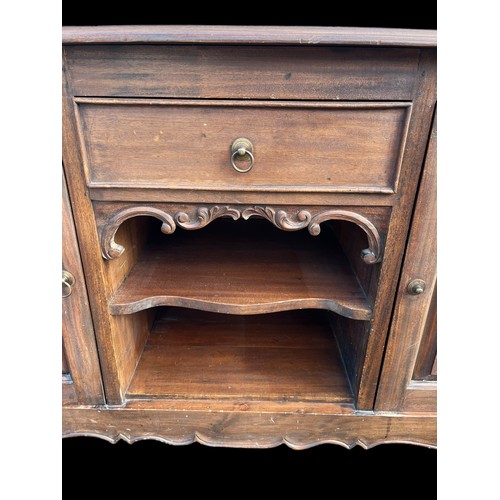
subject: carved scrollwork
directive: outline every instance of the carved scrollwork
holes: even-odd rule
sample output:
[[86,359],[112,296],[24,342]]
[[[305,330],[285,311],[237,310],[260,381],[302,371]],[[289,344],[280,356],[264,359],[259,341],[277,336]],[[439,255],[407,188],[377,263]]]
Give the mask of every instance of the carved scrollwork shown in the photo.
[[381,261],[382,255],[382,247],[380,235],[377,229],[368,219],[361,215],[351,211],[335,209],[321,212],[313,216],[307,210],[300,210],[293,216],[288,215],[284,210],[276,210],[271,207],[252,206],[242,211],[242,217],[246,220],[252,216],[260,216],[270,221],[277,227],[286,231],[293,231],[302,229],[306,227],[311,235],[316,236],[320,234],[321,230],[320,224],[328,220],[343,220],[354,223],[360,227],[366,233],[369,243],[369,247],[361,251],[361,257],[364,262],[368,264],[373,264]]
[[293,231],[302,229],[308,226],[311,220],[311,214],[305,210],[298,211],[295,216],[289,216],[283,209],[276,210],[270,207],[252,206],[254,207],[249,207],[242,211],[242,215],[243,219],[247,220],[252,216],[258,216],[267,219],[280,229],[287,231]]
[[194,217],[190,216],[187,212],[176,212],[174,219],[178,226],[188,230],[193,230],[202,228],[217,218],[227,216],[236,220],[240,218],[241,214],[239,210],[225,206],[214,206],[210,208],[202,207],[197,209]]
[[192,216],[185,212],[178,212],[173,216],[165,211],[155,207],[141,207],[130,207],[120,211],[116,214],[106,223],[101,232],[101,251],[102,255],[105,259],[110,260],[119,257],[125,250],[123,246],[115,242],[114,238],[118,229],[123,222],[128,219],[139,216],[152,216],[162,221],[161,231],[165,234],[172,234],[178,226],[188,230],[200,229],[204,227],[215,219],[220,217],[227,216],[237,220],[241,215],[239,210],[228,206],[214,206],[209,208],[203,207],[198,208]]
[[101,235],[101,251],[102,255],[105,259],[110,260],[119,257],[125,250],[123,246],[118,244],[114,241],[115,236],[118,229],[123,222],[128,219],[139,216],[152,216],[162,221],[161,231],[165,234],[170,234],[174,232],[176,228],[175,220],[167,213],[154,207],[130,207],[123,210],[113,216],[107,223],[102,230]]
[[314,216],[311,221],[308,228],[310,234],[314,236],[320,234],[321,229],[320,224],[328,220],[342,220],[354,223],[360,227],[366,234],[368,239],[369,247],[361,251],[361,257],[364,262],[368,264],[373,264],[381,261],[382,257],[382,246],[380,234],[376,228],[368,219],[361,215],[351,211],[341,210],[334,209],[320,213]]
[[307,228],[311,235],[316,236],[321,232],[321,223],[330,220],[343,220],[354,223],[362,229],[367,235],[369,246],[361,251],[361,257],[365,263],[372,264],[382,261],[382,243],[380,235],[376,227],[365,217],[349,210],[335,209],[319,212],[313,216],[308,210],[298,210],[294,213],[288,213],[282,209],[278,209],[268,206],[249,206],[242,210],[235,207],[215,205],[211,207],[197,207],[193,212],[179,211],[172,216],[165,210],[155,207],[147,207],[143,206],[126,208],[113,215],[101,230],[101,251],[104,259],[113,259],[119,257],[124,251],[123,247],[115,242],[114,238],[121,223],[130,218],[138,216],[152,216],[162,221],[161,231],[166,234],[170,234],[174,232],[177,226],[187,230],[196,230],[204,227],[214,220],[221,217],[230,217],[234,220],[241,218],[247,220],[254,215],[268,220],[278,228],[285,231],[295,231]]

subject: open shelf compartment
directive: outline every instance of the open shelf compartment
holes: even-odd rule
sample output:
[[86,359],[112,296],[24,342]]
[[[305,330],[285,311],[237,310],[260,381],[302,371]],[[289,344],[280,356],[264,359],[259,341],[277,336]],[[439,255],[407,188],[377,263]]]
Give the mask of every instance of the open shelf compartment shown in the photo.
[[168,236],[155,232],[161,236],[148,242],[128,275],[111,299],[110,310],[113,315],[130,314],[156,306],[175,306],[231,314],[256,314],[307,308],[326,309],[352,319],[370,320],[372,311],[364,291],[338,243],[327,229],[314,238],[305,230],[290,232],[278,230],[266,221],[260,220],[237,222],[225,219],[217,221],[199,231],[179,230]]
[[284,231],[263,219],[237,220],[219,218],[200,230],[191,231],[178,227],[175,232],[163,234],[156,219],[144,216],[127,219],[116,235],[117,242],[127,248],[123,255],[107,261],[112,288],[109,306],[117,333],[115,340],[124,352],[119,365],[122,391],[127,401],[157,400],[158,404],[175,401],[198,401],[202,404],[213,405],[250,401],[294,404],[345,405],[355,409],[368,337],[377,271],[377,266],[369,266],[359,258],[361,249],[366,248],[366,235],[357,225],[346,221],[325,222],[320,233],[314,236],[306,230]]
[[131,383],[126,398],[195,399],[266,400],[284,401],[353,403],[352,393],[329,321],[328,312],[315,310],[294,311],[252,316],[224,315],[177,308],[160,308]]

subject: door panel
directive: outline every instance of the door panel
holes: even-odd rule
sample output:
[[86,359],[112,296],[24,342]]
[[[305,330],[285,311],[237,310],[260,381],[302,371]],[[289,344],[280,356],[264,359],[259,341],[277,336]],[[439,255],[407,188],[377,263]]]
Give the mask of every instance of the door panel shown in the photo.
[[[436,201],[437,197],[436,178],[436,149],[437,125],[435,117],[430,139],[416,205],[402,273],[397,294],[395,307],[388,340],[376,402],[376,409],[384,411],[432,412],[436,411],[437,378],[437,298],[436,259],[437,246],[436,227]],[[414,280],[421,280],[424,284],[422,294],[420,289],[409,286]]]
[[70,274],[63,275],[62,324],[63,345],[62,350],[62,370],[63,404],[103,404],[104,402],[99,365],[91,315],[87,295],[78,246],[66,184],[63,173],[62,202],[62,264],[63,270]]

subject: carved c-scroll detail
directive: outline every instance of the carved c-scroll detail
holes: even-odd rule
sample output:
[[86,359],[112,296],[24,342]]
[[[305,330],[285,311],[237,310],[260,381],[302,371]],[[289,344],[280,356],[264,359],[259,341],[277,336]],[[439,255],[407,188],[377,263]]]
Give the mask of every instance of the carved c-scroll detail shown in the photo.
[[337,209],[328,210],[312,216],[308,210],[299,210],[294,214],[288,214],[285,210],[277,209],[267,206],[250,206],[241,211],[235,207],[215,205],[209,208],[205,207],[198,207],[192,215],[185,211],[179,211],[172,216],[163,210],[153,207],[129,207],[115,214],[105,225],[101,232],[101,251],[104,258],[109,260],[120,256],[124,252],[124,247],[115,242],[114,238],[121,223],[130,218],[143,215],[155,217],[163,222],[161,231],[166,234],[174,233],[176,226],[189,230],[201,229],[219,217],[231,217],[234,221],[241,217],[246,220],[253,216],[265,218],[281,230],[290,231],[296,231],[307,227],[310,234],[316,237],[321,231],[320,223],[330,220],[343,220],[354,223],[360,227],[367,235],[369,246],[361,251],[361,259],[368,264],[372,264],[382,261],[382,244],[381,237],[376,227],[365,217],[352,211]]
[[284,210],[276,210],[270,207],[253,206],[255,207],[249,207],[242,212],[242,216],[246,221],[252,216],[259,216],[268,220],[280,229],[287,231],[293,231],[302,229],[308,226],[312,217],[309,211],[303,210],[298,211],[293,218],[287,214]]
[[186,212],[177,212],[173,217],[163,210],[153,207],[130,207],[123,210],[114,215],[106,224],[102,230],[101,235],[101,253],[105,259],[110,260],[119,257],[125,250],[123,246],[115,242],[114,238],[119,227],[125,220],[138,216],[152,216],[162,221],[161,231],[165,234],[172,234],[175,230],[177,226],[190,230],[199,229],[204,227],[218,217],[228,216],[236,220],[241,216],[240,211],[234,208],[227,206],[214,206],[210,208],[201,207],[196,210],[194,215],[190,215]]
[[235,220],[239,219],[241,215],[239,210],[225,206],[214,206],[210,208],[202,207],[197,209],[194,217],[185,212],[177,212],[174,217],[178,226],[188,230],[193,230],[202,228],[217,218],[227,216],[231,217]]
[[113,216],[107,223],[102,230],[101,235],[101,251],[102,255],[105,259],[110,260],[119,257],[125,250],[123,246],[118,244],[114,241],[115,236],[118,229],[123,222],[128,219],[139,216],[152,216],[162,221],[161,231],[165,234],[170,234],[174,232],[176,228],[175,220],[167,213],[159,209],[152,207],[143,207],[130,207],[123,210]]
[[360,227],[366,234],[368,239],[369,247],[361,251],[361,257],[364,262],[368,264],[374,264],[380,262],[382,258],[382,244],[380,235],[377,229],[368,219],[361,215],[351,211],[339,210],[333,210],[325,211],[318,214],[313,217],[308,228],[310,234],[314,236],[319,235],[321,231],[320,224],[328,220],[342,220],[354,223]]
[[361,251],[361,257],[364,262],[368,264],[373,264],[381,261],[382,255],[382,247],[380,234],[377,229],[368,219],[361,215],[351,211],[335,209],[319,213],[313,216],[307,210],[300,210],[293,217],[289,215],[283,210],[276,210],[271,207],[254,206],[246,209],[242,212],[242,217],[246,220],[252,216],[260,216],[270,221],[277,227],[283,230],[290,231],[298,230],[308,227],[309,233],[314,236],[319,235],[321,231],[320,224],[328,220],[344,220],[354,223],[364,230],[368,238],[369,247]]

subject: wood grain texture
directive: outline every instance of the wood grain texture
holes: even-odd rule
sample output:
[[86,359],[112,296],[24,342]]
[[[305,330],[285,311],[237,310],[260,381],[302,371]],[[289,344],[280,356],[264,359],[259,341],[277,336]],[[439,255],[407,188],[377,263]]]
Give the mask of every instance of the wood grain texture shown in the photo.
[[[133,374],[150,330],[149,310],[134,315],[124,316],[110,317],[111,334],[114,356],[116,360],[121,391],[127,387]],[[148,218],[140,217],[128,220],[118,228],[117,237],[129,250],[120,261],[104,261],[104,269],[106,284],[107,301],[126,277],[135,264],[147,240],[152,220]]]
[[373,408],[379,375],[390,318],[390,314],[397,288],[400,269],[403,257],[403,250],[410,226],[412,210],[422,166],[424,162],[427,142],[431,129],[433,113],[436,101],[436,50],[422,49],[421,59],[419,65],[419,80],[415,87],[415,97],[413,101],[413,108],[401,171],[401,180],[397,199],[392,210],[391,221],[385,244],[384,259],[382,263],[374,308],[373,318],[360,380],[358,399],[358,408],[367,410]]
[[[139,187],[143,184],[167,188],[233,190],[272,190],[276,187],[302,191],[391,192],[395,190],[411,107],[409,103],[344,103],[243,101],[111,99],[81,99],[77,100],[86,155],[86,164],[89,186],[128,185]],[[251,171],[243,174],[231,167],[230,146],[237,137],[247,137],[253,144],[255,161]]]
[[437,34],[435,30],[338,27],[312,27],[294,26],[290,27],[268,26],[196,26],[192,25],[148,26],[134,26],[107,26],[63,27],[63,44],[82,44],[96,43],[100,44],[167,43],[239,44],[304,45],[363,45],[388,46],[436,46]]
[[69,374],[65,374],[62,378],[62,394],[61,401],[63,406],[78,404],[78,397],[74,383]]
[[352,390],[356,401],[357,401],[360,388],[361,378],[366,360],[366,351],[369,339],[370,331],[370,323],[367,322],[353,321],[343,316],[331,314],[330,317],[331,326],[335,336]]
[[296,311],[269,315],[249,316],[229,316],[183,310],[173,311],[169,310],[156,321],[137,368],[136,373],[127,392],[127,397],[150,398],[255,400],[276,400],[321,401],[353,403],[351,392],[328,321],[323,312],[313,311]]
[[135,264],[148,238],[149,233],[153,230],[153,221],[152,217],[142,217],[137,214],[137,216],[124,221],[114,230],[113,241],[115,237],[127,251],[122,253],[122,257],[119,262],[110,258],[104,263],[104,267],[106,280],[106,289],[109,295],[113,294],[126,277]]
[[238,223],[221,219],[201,231],[189,232],[179,231],[146,248],[124,282],[110,301],[111,314],[127,314],[162,305],[177,306],[231,314],[256,314],[304,308],[327,309],[354,319],[366,320],[371,317],[371,309],[361,288],[347,261],[334,240],[327,234],[314,238],[303,232],[286,233],[275,229],[264,221]]
[[[321,223],[333,221],[344,221],[357,226],[363,231],[356,236],[363,241],[356,258],[362,260],[364,264],[374,264],[382,261],[384,233],[387,229],[381,210],[369,210],[370,215],[374,215],[374,223],[367,217],[358,212],[364,210],[359,208],[343,207],[308,210],[300,207],[296,208],[288,207],[224,205],[181,207],[177,205],[150,204],[146,205],[126,204],[94,204],[101,243],[101,252],[103,257],[108,260],[116,259],[124,253],[129,241],[136,253],[127,258],[132,263],[137,257],[138,239],[144,242],[144,230],[135,238],[123,240],[120,244],[116,242],[117,234],[124,222],[147,216],[162,221],[161,232],[168,235],[173,233],[177,227],[189,230],[201,229],[220,217],[247,220],[253,217],[266,219],[279,229],[285,231],[295,231],[307,228],[311,236],[318,236],[321,231]],[[122,263],[118,275],[124,277],[131,267]],[[379,225],[384,232],[380,233],[375,224]],[[352,234],[352,226],[348,232]]]
[[75,96],[102,97],[123,97],[253,99],[363,100],[408,100],[412,98],[420,49],[402,48],[308,47],[221,46],[117,45],[64,46],[68,63],[69,77]]
[[420,412],[437,412],[437,392],[438,388],[436,380],[423,380],[421,381],[411,381],[405,392],[403,402],[401,406],[403,413],[412,414]]
[[[360,259],[361,252],[366,248],[366,242],[367,234],[361,231],[353,231],[350,222],[336,219],[327,222],[328,226],[332,229],[344,253],[347,257],[351,266],[367,296],[369,296],[371,283],[375,270],[370,266],[366,266],[367,262],[363,259]],[[377,230],[382,240],[387,231],[388,226],[383,229],[377,220]]]
[[[436,278],[436,254],[437,248],[436,221],[437,211],[436,207],[437,189],[436,184],[437,126],[435,118],[430,139],[413,219],[411,231],[406,251],[405,263],[401,276],[383,367],[376,404],[378,410],[404,411],[405,407],[405,396],[412,379],[412,375],[424,333],[432,334],[432,330],[425,330],[428,314],[433,314],[432,303]],[[407,291],[408,282],[416,278],[424,280],[427,284],[424,294],[410,295]],[[432,391],[431,401],[426,400],[426,405],[418,408],[419,411],[436,411],[435,386],[431,385]],[[412,410],[416,409],[412,403]]]
[[422,337],[412,379],[415,380],[436,380],[437,376],[437,278],[432,294],[432,298],[427,313],[426,323],[423,330]]
[[231,191],[196,190],[184,189],[168,190],[152,186],[143,186],[139,188],[128,186],[115,186],[102,187],[88,187],[90,199],[97,201],[129,201],[153,203],[157,202],[213,204],[244,204],[253,205],[257,204],[264,205],[295,205],[299,202],[306,203],[311,206],[338,205],[342,206],[351,205],[355,201],[356,206],[364,208],[379,207],[390,207],[397,203],[400,195],[388,193],[379,194],[375,193],[359,193],[343,193],[307,192],[306,193],[281,191],[277,188],[272,192],[261,191],[257,192],[235,190]]
[[62,185],[62,267],[73,275],[75,279],[71,294],[62,299],[62,324],[63,346],[63,373],[70,374],[70,377],[63,377],[63,399],[65,403],[76,402],[83,404],[103,404],[104,400],[98,356],[94,334],[92,317],[90,311],[82,266],[65,179],[63,174]]
[[431,375],[435,377],[437,377],[437,352],[431,369]]
[[93,320],[107,405],[122,404],[122,397],[134,372],[139,354],[142,348],[140,343],[145,341],[145,332],[147,333],[146,315],[143,315],[144,321],[139,325],[139,317],[121,318],[110,316],[108,308],[108,302],[111,291],[109,287],[110,279],[105,263],[100,254],[100,248],[97,230],[91,202],[87,191],[80,148],[71,89],[66,76],[66,65],[63,65],[62,93],[63,97],[63,163],[73,210],[76,233],[80,244],[81,258],[84,270]]
[[62,343],[62,375],[69,375],[69,377],[71,377],[69,374],[69,367],[67,359],[67,354],[66,356],[64,345],[64,340]]
[[[363,322],[354,322],[338,315],[332,315],[331,318],[333,327],[350,382],[356,398],[358,394],[365,361],[366,351],[370,333],[370,324]],[[364,261],[359,258],[360,251],[365,245],[365,235],[359,231],[352,231],[351,225],[344,221],[332,221],[328,223],[334,232],[339,243],[368,299],[369,303],[373,304],[377,295],[380,275],[380,266],[366,266]],[[387,229],[382,232],[386,233]]]
[[76,407],[63,409],[63,436],[86,436],[99,437],[114,443],[121,439],[130,443],[145,439],[155,439],[168,444],[183,445],[199,442],[205,445],[223,447],[268,448],[284,444],[295,449],[304,449],[326,443],[336,444],[349,448],[356,446],[368,448],[385,443],[406,443],[436,448],[436,418],[431,416],[406,416],[359,412],[355,414],[306,414],[299,412],[249,412],[244,404],[237,410],[228,411],[206,410],[157,410],[149,409],[144,419],[144,409],[120,408],[106,410]]
[[[364,285],[359,287],[372,311],[372,322],[341,318],[337,337],[358,410],[373,409],[383,353],[416,191],[435,102],[435,50],[422,47],[373,47],[367,39],[362,46],[279,46],[279,40],[272,46],[217,45],[217,34],[212,30],[214,44],[130,45],[122,45],[118,27],[113,34],[116,43],[71,45],[65,47],[67,84],[64,108],[65,130],[64,159],[88,285],[106,388],[107,403],[121,404],[150,328],[148,312],[117,316],[109,315],[109,301],[121,281],[134,267],[143,245],[142,221],[126,223],[116,242],[132,249],[129,255],[107,262],[102,259],[98,240],[102,205],[90,199],[113,200],[118,204],[179,203],[199,207],[240,205],[281,208],[279,204],[316,213],[311,207],[326,206],[325,210],[338,209],[340,205],[358,206],[361,214],[376,210],[386,227],[384,232],[374,220],[368,217],[384,235],[385,250],[381,265],[372,266],[365,277],[355,265],[349,274]],[[168,191],[152,182],[130,187],[124,182],[87,187],[85,181],[81,148],[83,133],[77,138],[75,107],[94,106],[84,100],[93,97],[142,99],[142,108],[156,108],[155,99],[270,100],[275,108],[282,100],[335,101],[402,101],[405,107],[411,101],[412,111],[400,171],[395,172],[388,187],[398,192],[360,193],[323,193],[319,184],[295,183],[276,178],[263,190],[254,193],[251,186],[228,185],[228,190],[202,186],[193,191],[188,184]],[[65,413],[65,431],[69,435],[83,433],[107,435],[110,440],[152,437],[179,444],[200,440],[208,444],[226,446],[271,446],[284,442],[301,448],[322,442],[338,442],[348,446],[395,441],[435,445],[435,417],[428,414],[417,419],[355,411],[349,403],[306,403],[312,414],[301,414],[301,408],[276,401],[263,403],[252,401],[238,406],[238,401],[204,401],[201,406],[185,400],[164,408],[165,400],[131,400],[123,413],[102,409],[100,413]],[[427,411],[421,401],[431,393],[411,385],[403,405],[405,411]],[[360,238],[349,242],[348,234],[341,242],[350,258]],[[200,226],[204,221],[188,210],[185,225]],[[210,231],[211,225],[189,235]],[[302,224],[304,220],[292,218],[292,224]],[[101,131],[113,135],[113,126]],[[238,41],[234,34],[225,33],[234,42]],[[178,227],[173,238],[185,232]],[[279,418],[279,430],[272,422]],[[116,177],[123,172],[115,166]],[[245,255],[252,253],[248,244]],[[98,106],[111,107],[103,101]],[[320,237],[328,233],[325,226]]]

